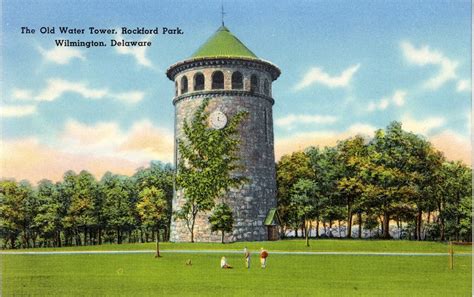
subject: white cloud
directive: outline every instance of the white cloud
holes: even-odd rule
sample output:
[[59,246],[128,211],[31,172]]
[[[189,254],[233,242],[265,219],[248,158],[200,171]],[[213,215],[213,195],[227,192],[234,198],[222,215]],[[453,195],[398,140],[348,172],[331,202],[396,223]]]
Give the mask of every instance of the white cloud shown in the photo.
[[95,89],[88,87],[87,83],[81,82],[72,82],[61,79],[50,79],[47,81],[47,85],[35,98],[36,100],[41,101],[53,101],[60,97],[65,93],[69,92],[78,94],[85,98],[92,99],[99,99],[105,97],[107,94],[107,89]]
[[462,79],[458,81],[457,86],[456,88],[457,92],[465,92],[463,91],[469,92],[471,89],[471,83],[469,79]]
[[91,88],[87,82],[74,82],[56,78],[48,79],[46,86],[35,95],[31,90],[18,89],[14,89],[12,93],[13,98],[21,100],[46,101],[49,102],[56,100],[66,93],[74,93],[88,99],[100,99],[109,98],[118,100],[127,103],[137,103],[143,99],[145,95],[145,93],[141,91],[113,92],[106,88]]
[[322,68],[316,67],[311,68],[304,76],[302,80],[296,85],[295,89],[300,90],[309,86],[313,84],[318,83],[326,86],[332,88],[340,87],[344,87],[348,86],[354,74],[359,70],[360,64],[356,64],[344,70],[340,75],[336,76],[332,76],[325,72],[324,72]]
[[405,103],[405,98],[407,94],[407,92],[402,90],[397,90],[392,97],[392,100],[395,105],[399,106],[403,106]]
[[36,106],[34,105],[8,105],[2,104],[0,107],[0,116],[3,117],[7,118],[18,117],[23,117],[36,113]]
[[[136,47],[118,46],[116,46],[116,51],[120,54],[133,56],[138,64],[146,67],[150,68],[153,66],[151,62],[146,56],[146,50],[149,48],[145,46]],[[117,36],[117,40],[127,39],[122,36],[124,35],[119,34]],[[150,35],[146,35],[148,36],[140,41],[148,41],[151,39]]]
[[2,141],[0,148],[1,177],[12,177],[18,180],[25,179],[36,182],[44,178],[55,180],[60,180],[63,174],[68,170],[80,171],[87,170],[99,178],[107,171],[111,171],[115,173],[131,175],[137,168],[148,165],[151,160],[159,160],[170,163],[173,159],[173,131],[155,126],[149,119],[136,122],[128,129],[121,129],[117,122],[102,122],[94,124],[86,124],[73,120],[69,120],[56,139],[49,143],[45,143],[34,137]]
[[412,132],[418,134],[426,135],[433,129],[442,127],[446,122],[445,118],[441,117],[429,117],[422,119],[418,120],[414,119],[411,115],[405,114],[401,119],[402,125],[404,130]]
[[344,131],[334,131],[330,130],[298,133],[285,137],[280,137],[275,139],[275,153],[277,161],[282,155],[291,153],[295,151],[300,151],[312,146],[317,146],[321,147],[328,146],[335,146],[338,141],[357,135],[361,135],[364,137],[372,137],[376,128],[371,125],[363,123],[354,123]]
[[141,101],[144,97],[145,93],[140,91],[129,91],[131,92],[118,93],[112,96],[115,98],[121,101],[128,103],[137,103]]
[[41,47],[37,47],[42,56],[48,61],[58,64],[64,65],[69,63],[72,59],[76,58],[82,60],[86,59],[81,50],[73,47],[54,47],[50,50],[46,50]]
[[33,96],[30,90],[20,89],[13,89],[12,92],[12,97],[16,99],[23,100],[30,100],[34,97]]
[[405,58],[411,63],[420,66],[431,65],[435,65],[439,67],[439,72],[434,76],[425,81],[424,86],[425,88],[434,90],[437,89],[450,80],[455,80],[457,77],[456,70],[459,64],[457,61],[449,59],[440,52],[432,49],[427,45],[417,48],[409,42],[405,41],[400,44]]
[[438,134],[431,136],[429,140],[436,148],[443,152],[447,159],[456,161],[457,160],[463,161],[465,164],[470,165],[472,156],[471,155],[471,143],[468,137],[465,137],[451,130],[444,130]]
[[393,104],[397,106],[402,106],[405,104],[407,92],[403,90],[396,90],[392,96],[390,97],[384,97],[377,102],[370,102],[367,109],[370,113],[376,110],[384,110],[388,108],[389,106]]
[[334,116],[324,115],[313,115],[297,114],[299,115],[294,114],[290,114],[282,118],[277,119],[274,123],[278,126],[283,127],[290,129],[296,124],[331,124],[337,122],[338,118]]

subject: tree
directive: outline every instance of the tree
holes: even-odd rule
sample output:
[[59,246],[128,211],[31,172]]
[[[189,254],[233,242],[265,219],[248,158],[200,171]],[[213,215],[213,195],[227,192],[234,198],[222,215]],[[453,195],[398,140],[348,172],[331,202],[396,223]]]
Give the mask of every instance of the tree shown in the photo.
[[178,145],[179,159],[176,177],[176,185],[184,198],[184,203],[175,214],[176,219],[184,220],[191,236],[191,242],[194,242],[194,227],[197,215],[203,212],[209,211],[214,207],[216,199],[230,189],[239,186],[248,180],[244,177],[234,174],[235,170],[239,168],[238,150],[240,141],[238,137],[238,127],[247,112],[239,112],[231,117],[227,126],[222,129],[210,129],[207,124],[209,113],[205,110],[210,100],[204,100],[193,116],[191,122],[184,120],[183,125],[184,138],[179,140]]
[[61,219],[59,211],[60,209],[58,188],[49,180],[43,179],[38,184],[37,192],[38,210],[36,215],[33,219],[33,228],[37,231],[41,238],[47,246],[52,242],[54,246],[60,246],[61,239],[59,234],[61,226]]
[[221,242],[224,243],[224,238],[225,232],[232,232],[233,228],[234,221],[232,211],[228,205],[224,203],[220,203],[214,207],[212,214],[209,218],[209,222],[211,225],[211,231],[214,232],[221,231],[222,235],[221,238]]
[[315,206],[313,198],[315,197],[316,186],[313,180],[306,179],[300,179],[295,183],[291,189],[290,197],[291,201],[290,205],[294,210],[297,215],[298,219],[303,221],[304,225],[306,244],[307,247],[309,247],[309,232],[311,221],[314,217]]
[[341,167],[337,161],[337,150],[333,148],[325,148],[321,150],[316,147],[311,147],[304,152],[309,158],[314,175],[315,188],[313,200],[315,220],[316,220],[316,237],[319,237],[319,223],[323,216],[334,218],[336,216],[329,216],[331,206],[337,207],[338,192],[337,185]]
[[314,172],[311,165],[310,158],[303,152],[295,152],[290,155],[286,155],[282,156],[276,167],[277,191],[277,195],[278,211],[281,217],[283,227],[291,228],[295,230],[295,236],[297,236],[297,229],[301,226],[301,222],[291,205],[291,189],[298,180],[303,179],[314,180]]
[[143,189],[139,195],[139,201],[137,205],[137,210],[142,220],[142,224],[147,228],[150,228],[156,231],[156,252],[155,257],[160,257],[159,245],[160,229],[166,225],[167,219],[167,205],[166,196],[164,191],[151,186]]
[[359,221],[361,221],[360,217],[363,210],[364,186],[363,169],[367,162],[367,147],[365,139],[361,136],[359,136],[339,142],[337,149],[338,149],[338,160],[343,166],[341,177],[338,182],[338,189],[340,193],[340,197],[344,199],[344,204],[346,208],[347,229],[346,233],[346,237],[350,238],[352,235],[352,220],[354,213],[359,213]]
[[131,230],[135,225],[136,221],[134,216],[135,206],[132,199],[133,191],[133,184],[129,178],[125,176],[115,175],[109,172],[107,172],[102,178],[100,183],[102,195],[104,195],[104,207],[103,214],[108,231],[115,232],[116,240],[119,245],[123,242],[124,234],[127,230]]
[[472,220],[472,186],[471,182],[472,174],[472,169],[458,161],[454,162],[452,161],[443,163],[442,173],[443,175],[443,183],[441,187],[441,196],[440,209],[441,241],[447,236],[449,240],[469,240],[471,236],[472,225],[470,223]]
[[[174,175],[174,170],[170,164],[165,164],[158,161],[151,161],[149,167],[143,168],[139,168],[133,176],[134,187],[135,195],[137,198],[139,193],[146,188],[155,187],[156,189],[160,189],[164,191],[168,209],[167,210],[167,222],[165,226],[165,231],[163,236],[167,241],[169,238],[171,219],[173,191]],[[148,240],[148,235],[147,231],[140,228],[140,237],[143,242],[143,232],[144,230],[146,240]],[[139,221],[140,217],[138,217]]]

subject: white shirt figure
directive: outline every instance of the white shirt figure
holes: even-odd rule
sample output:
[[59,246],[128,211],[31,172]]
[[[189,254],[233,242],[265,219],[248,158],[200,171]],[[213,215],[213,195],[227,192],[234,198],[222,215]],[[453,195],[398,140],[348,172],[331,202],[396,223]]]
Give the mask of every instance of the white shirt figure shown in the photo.
[[223,268],[227,265],[226,260],[226,258],[224,257],[221,258],[220,267]]
[[250,267],[250,253],[246,247],[244,249],[245,264],[247,269],[251,268]]

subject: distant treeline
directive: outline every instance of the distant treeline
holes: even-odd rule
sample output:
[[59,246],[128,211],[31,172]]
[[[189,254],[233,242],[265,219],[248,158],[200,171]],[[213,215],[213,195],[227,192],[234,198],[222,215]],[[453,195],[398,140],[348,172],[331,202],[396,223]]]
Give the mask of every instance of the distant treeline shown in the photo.
[[[283,231],[293,230],[301,236],[309,229],[322,226],[330,228],[337,223],[346,225],[347,235],[351,236],[352,224],[357,223],[359,237],[363,230],[382,230],[378,237],[390,239],[389,222],[396,223],[405,239],[472,241],[471,168],[460,162],[449,161],[426,140],[419,136],[402,130],[401,123],[394,122],[385,129],[378,130],[373,138],[367,139],[359,136],[341,141],[334,147],[319,148],[311,147],[304,151],[283,156],[277,164],[278,209]],[[164,241],[169,239],[174,171],[171,165],[153,161],[148,168],[139,168],[132,177],[107,173],[98,181],[90,172],[82,171],[78,174],[71,171],[65,173],[62,181],[54,183],[48,180],[43,180],[33,187],[28,181],[0,180],[0,241],[3,248],[55,247],[78,245],[92,245],[106,243],[143,242],[153,241],[159,229]],[[153,208],[150,203],[162,203],[157,197],[163,197],[166,202],[166,224],[155,223],[152,215],[145,219],[139,211]]]
[[461,162],[449,161],[425,139],[417,135],[404,131],[400,122],[393,122],[385,129],[377,130],[373,138],[368,139],[358,136],[340,142],[334,147],[327,147],[323,149],[312,147],[304,151],[283,156],[277,164],[278,208],[284,231],[294,230],[296,234],[304,234],[305,230],[316,227],[316,231],[322,226],[330,228],[337,223],[345,224],[348,238],[352,233],[352,224],[357,223],[358,229],[357,236],[361,236],[362,230],[381,230],[374,233],[381,238],[390,238],[389,227],[391,223],[396,223],[403,238],[422,240],[454,240],[472,241],[472,188],[471,183],[472,169]]
[[[62,181],[54,183],[49,180],[41,180],[35,188],[27,181],[18,182],[11,180],[0,180],[0,234],[4,248],[55,247],[77,245],[92,245],[105,243],[144,242],[153,241],[157,230],[154,224],[143,220],[140,215],[138,206],[142,199],[147,199],[147,193],[159,190],[163,191],[167,202],[168,213],[171,213],[171,203],[173,192],[173,177],[174,171],[171,165],[156,162],[152,162],[149,167],[138,169],[135,174],[131,177],[106,173],[98,182],[91,173],[82,170],[78,175],[71,170],[65,173]],[[166,226],[160,226],[165,241],[169,235],[169,225],[171,216],[169,214]]]

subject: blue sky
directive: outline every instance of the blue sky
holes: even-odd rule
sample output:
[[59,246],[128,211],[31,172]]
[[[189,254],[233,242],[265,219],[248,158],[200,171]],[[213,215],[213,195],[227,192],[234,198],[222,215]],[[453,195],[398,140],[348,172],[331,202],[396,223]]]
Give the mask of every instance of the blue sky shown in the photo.
[[[3,72],[1,108],[2,122],[2,176],[36,181],[43,177],[58,180],[67,169],[88,169],[99,177],[107,170],[128,175],[151,160],[172,161],[173,104],[174,86],[164,75],[167,67],[190,56],[221,25],[220,1],[17,1],[3,0],[2,39]],[[422,135],[431,141],[451,159],[470,160],[471,66],[471,5],[469,1],[224,1],[226,26],[249,48],[258,56],[279,66],[283,73],[273,85],[275,143],[277,156],[312,145],[334,145],[337,141],[359,133],[369,135],[394,120],[402,121],[405,129]],[[109,41],[113,39],[142,40],[146,35],[58,35],[59,26],[90,28],[181,27],[184,35],[159,35],[149,38],[153,44],[149,49],[56,47],[54,39]],[[46,26],[55,27],[56,34],[40,34],[39,29]],[[23,26],[36,29],[36,34],[20,34]]]

